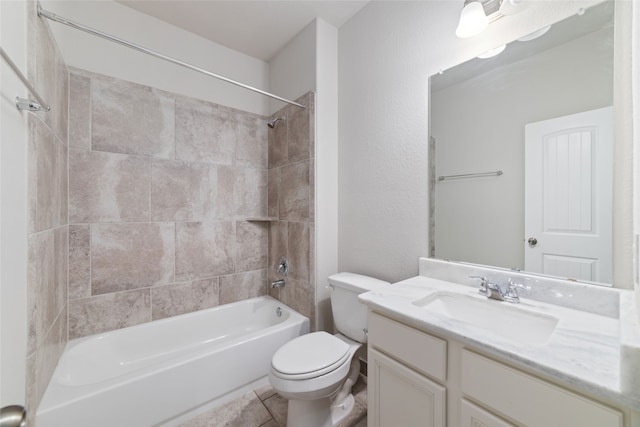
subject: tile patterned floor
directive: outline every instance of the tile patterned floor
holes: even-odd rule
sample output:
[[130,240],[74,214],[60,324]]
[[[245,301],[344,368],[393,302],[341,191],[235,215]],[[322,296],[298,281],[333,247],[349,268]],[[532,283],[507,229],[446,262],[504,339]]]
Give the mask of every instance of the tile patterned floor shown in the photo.
[[[179,427],[286,427],[287,409],[287,400],[276,393],[269,384],[255,389],[232,401],[183,423]],[[361,377],[356,383],[352,390],[356,401],[353,411],[338,427],[366,427],[366,407],[367,393],[365,380]]]

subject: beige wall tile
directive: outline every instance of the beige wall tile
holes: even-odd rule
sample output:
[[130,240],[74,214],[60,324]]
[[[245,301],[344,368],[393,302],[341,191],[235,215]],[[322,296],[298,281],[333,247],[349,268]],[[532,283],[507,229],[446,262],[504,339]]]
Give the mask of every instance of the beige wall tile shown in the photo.
[[289,269],[289,276],[294,279],[305,283],[309,283],[310,267],[310,228],[309,223],[295,222],[289,222],[288,227],[288,247]]
[[36,216],[37,204],[37,183],[38,173],[37,150],[38,145],[37,130],[39,120],[35,115],[29,114],[28,117],[28,135],[27,158],[27,193],[28,224],[28,232],[31,233],[36,232],[37,214]]
[[196,311],[217,306],[219,303],[219,287],[218,278],[208,279],[151,288],[152,320],[160,319]]
[[176,280],[180,281],[219,276],[232,273],[236,270],[234,262],[236,248],[236,237],[235,224],[231,222],[185,222],[176,224]]
[[91,258],[92,294],[95,295],[172,283],[174,278],[174,261],[175,235],[173,223],[128,223],[126,224],[94,224],[91,228]]
[[246,272],[220,277],[220,304],[225,304],[264,295],[267,295],[267,279],[266,270],[258,270],[256,271]]
[[[25,392],[26,408],[36,408],[39,406],[42,395],[37,395],[36,384],[36,359],[37,353],[30,353],[26,360],[25,376],[26,388]],[[35,426],[35,411],[27,410],[27,426]]]
[[268,170],[268,204],[267,208],[269,217],[273,217],[278,218],[279,214],[279,204],[280,182],[280,168],[274,168]]
[[64,145],[67,145],[68,101],[69,88],[68,81],[68,71],[61,53],[51,33],[47,20],[37,18],[36,1],[28,1],[29,9],[28,52],[34,52],[36,55],[28,55],[28,74],[29,78],[45,102],[51,106],[51,112],[34,113],[39,117],[51,128]]
[[[287,163],[287,139],[288,129],[287,122],[279,121],[273,129],[268,128],[268,164],[269,168],[273,168],[281,166]],[[287,108],[285,107],[269,118],[270,121],[278,117],[287,117]]]
[[150,288],[138,290],[114,293],[69,301],[69,340],[85,336],[122,328],[150,321],[151,319]]
[[155,157],[160,158],[174,158],[175,148],[175,100],[151,88],[102,76],[91,79],[91,120],[92,146],[93,150]]
[[315,158],[315,137],[316,133],[315,120],[315,100],[316,96],[314,92],[310,92],[302,98],[307,98],[302,101],[306,106],[309,114],[309,131],[310,143],[309,141],[310,158]]
[[219,219],[236,219],[236,195],[235,197],[237,183],[236,174],[237,169],[230,166],[220,166],[218,169],[218,191],[217,210]]
[[[311,289],[315,289],[316,283],[316,266],[315,262],[316,256],[316,237],[315,233],[316,229],[315,222],[311,222],[309,225],[309,281]],[[315,302],[315,292],[313,296]]]
[[267,213],[267,194],[268,182],[266,169],[243,168],[236,170],[235,176],[236,180],[234,191],[235,209],[236,216],[241,218],[252,217],[264,217]]
[[69,77],[69,99],[70,103],[69,114],[69,147],[79,149],[87,150],[91,149],[91,111],[90,78],[71,71]]
[[149,221],[149,191],[151,171],[149,159],[118,154],[83,151],[71,149],[69,157],[69,218],[72,223],[130,221]]
[[28,243],[27,300],[29,321],[28,352],[30,354],[42,345],[48,331],[65,306],[67,299],[67,278],[68,226],[48,230],[29,236]]
[[40,120],[35,119],[30,128],[33,132],[29,137],[34,139],[30,147],[30,154],[34,155],[35,161],[29,168],[29,191],[36,193],[28,195],[31,203],[36,205],[29,208],[32,215],[32,231],[40,231],[67,224],[68,212],[67,201],[68,197],[67,176],[67,149]]
[[235,137],[237,142],[235,162],[236,165],[258,168],[267,168],[268,130],[267,122],[266,118],[247,113],[237,113],[238,117],[238,123]]
[[[26,396],[28,408],[37,408],[67,340],[67,317],[66,312],[68,256],[68,128],[68,103],[69,91],[68,70],[49,28],[48,22],[37,17],[35,1],[24,2],[29,13],[27,25],[28,77],[44,100],[51,107],[51,111],[29,114],[28,123],[29,134],[27,171],[28,175],[28,220],[27,265],[27,314],[28,330],[26,370]],[[28,417],[31,425],[35,411],[31,410]]]
[[297,311],[307,317],[313,319],[314,290],[309,283],[302,282],[298,282],[294,280],[292,284],[294,288],[292,307]]
[[268,216],[277,216],[279,221],[271,223],[269,231],[268,275],[270,281],[283,278],[275,273],[275,265],[281,255],[287,255],[289,262],[289,275],[285,277],[286,287],[278,289],[270,289],[269,294],[310,318],[313,326],[315,313],[315,246],[315,200],[315,93],[309,92],[296,100],[308,107],[303,109],[292,106],[286,106],[270,117],[287,116],[286,125],[269,131]]
[[236,140],[235,129],[237,125],[237,119],[229,110],[203,101],[188,100],[181,98],[176,101],[176,158],[180,160],[197,161],[229,165],[233,164],[236,147]]
[[62,353],[67,342],[67,311],[65,306],[48,332],[42,344],[36,353],[35,378],[35,397],[39,402],[44,394]]
[[312,158],[309,165],[309,221],[315,222],[315,160]]
[[285,166],[281,168],[279,211],[281,219],[297,221],[305,221],[309,219],[310,197],[310,193],[309,184],[310,180],[309,167],[309,161],[302,162]]
[[268,232],[269,228],[268,223],[260,222],[237,222],[236,227],[237,254],[236,263],[236,271],[238,272],[263,269],[267,269],[268,239]]
[[76,299],[91,296],[91,276],[90,225],[86,224],[82,225],[69,225],[69,273],[68,278],[69,282],[68,287],[69,299]]
[[[295,106],[289,106],[288,121],[288,137],[287,135],[288,154],[287,158],[289,163],[305,160],[311,158],[311,108],[302,109]],[[302,101],[308,104],[308,97],[304,97]]]
[[269,281],[280,279],[282,276],[276,274],[276,270],[278,262],[281,256],[288,256],[288,223],[284,221],[275,221],[270,223],[269,232],[268,268]]
[[215,166],[202,163],[196,163],[175,161],[153,160],[151,167],[151,218],[155,221],[190,221],[216,218],[217,204],[217,170]]
[[249,217],[263,217],[267,215],[268,170],[264,169],[244,168],[238,167],[222,166],[218,168],[218,217],[221,219],[243,219]]

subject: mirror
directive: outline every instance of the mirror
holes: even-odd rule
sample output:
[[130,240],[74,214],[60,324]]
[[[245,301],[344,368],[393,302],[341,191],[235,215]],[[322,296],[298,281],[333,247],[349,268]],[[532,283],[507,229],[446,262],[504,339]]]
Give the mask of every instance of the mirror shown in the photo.
[[430,112],[432,175],[432,212],[431,255],[437,258],[512,269],[590,282],[611,283],[612,158],[614,2],[607,1],[528,36],[512,42],[497,56],[484,59],[476,58],[430,78]]

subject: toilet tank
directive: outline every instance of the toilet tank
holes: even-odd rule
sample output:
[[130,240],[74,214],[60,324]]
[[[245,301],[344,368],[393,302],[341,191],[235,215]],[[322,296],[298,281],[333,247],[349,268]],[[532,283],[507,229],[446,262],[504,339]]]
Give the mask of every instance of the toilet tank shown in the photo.
[[342,272],[328,277],[329,284],[332,288],[331,297],[331,304],[334,322],[337,331],[350,338],[361,343],[367,343],[367,337],[364,331],[367,327],[367,306],[359,302],[358,297],[359,294],[391,285],[387,282],[358,274]]

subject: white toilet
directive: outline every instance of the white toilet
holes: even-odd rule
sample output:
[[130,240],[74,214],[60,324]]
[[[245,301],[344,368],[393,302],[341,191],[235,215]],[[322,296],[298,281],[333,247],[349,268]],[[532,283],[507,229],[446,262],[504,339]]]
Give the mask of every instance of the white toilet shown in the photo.
[[386,286],[390,283],[369,277],[350,273],[339,273],[329,277],[328,281],[332,289],[331,296],[331,304],[335,326],[338,333],[334,335],[323,332],[316,332],[301,336],[290,341],[277,350],[272,359],[269,381],[278,393],[289,400],[287,427],[334,427],[349,414],[355,402],[350,389],[357,379],[360,368],[359,358],[354,356],[367,341],[367,307],[358,301],[358,294]]

